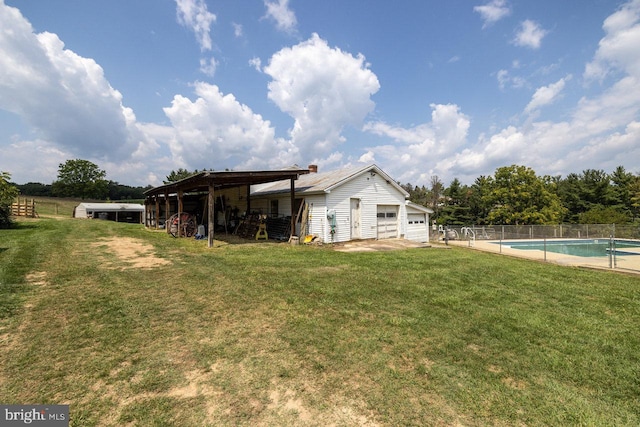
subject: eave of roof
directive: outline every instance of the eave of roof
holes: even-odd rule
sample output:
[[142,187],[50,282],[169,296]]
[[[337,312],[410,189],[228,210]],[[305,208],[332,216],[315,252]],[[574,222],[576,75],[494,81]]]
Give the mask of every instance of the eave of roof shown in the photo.
[[434,212],[433,210],[429,208],[419,204],[407,200],[406,205],[406,206],[411,208],[422,212],[425,213],[433,214]]

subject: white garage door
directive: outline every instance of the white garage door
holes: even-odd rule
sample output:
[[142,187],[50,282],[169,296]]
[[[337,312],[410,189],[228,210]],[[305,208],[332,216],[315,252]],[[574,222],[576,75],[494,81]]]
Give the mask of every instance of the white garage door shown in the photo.
[[388,205],[377,205],[377,239],[394,238],[398,238],[398,206]]
[[428,241],[428,233],[426,221],[426,215],[422,213],[408,213],[407,216],[408,221],[407,226],[406,239],[419,242],[424,242]]

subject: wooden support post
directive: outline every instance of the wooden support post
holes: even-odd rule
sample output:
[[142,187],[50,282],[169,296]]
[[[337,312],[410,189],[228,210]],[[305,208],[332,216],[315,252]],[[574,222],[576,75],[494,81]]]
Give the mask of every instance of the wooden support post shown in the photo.
[[169,196],[168,192],[165,191],[164,195],[165,203],[165,212],[164,219],[165,229],[167,233],[171,230],[168,223],[170,215],[170,205]]
[[159,203],[159,198],[156,194],[155,199],[155,210],[154,217],[155,229],[157,230],[159,227],[158,221],[160,216]]
[[214,238],[215,218],[215,189],[213,183],[209,181],[208,190],[208,231],[207,235],[208,239],[208,246],[209,248],[213,247]]
[[183,192],[182,190],[178,190],[177,195],[178,207],[177,205],[178,213],[177,211],[178,215],[177,217],[178,221],[177,225],[178,227],[178,237],[182,237],[182,231],[181,214],[183,210]]
[[245,217],[248,217],[250,215],[251,211],[251,203],[250,188],[250,184],[247,184],[246,193],[247,206],[246,213]]
[[295,211],[295,182],[294,178],[291,178],[290,182],[291,212],[291,231],[290,238],[295,235],[296,218]]

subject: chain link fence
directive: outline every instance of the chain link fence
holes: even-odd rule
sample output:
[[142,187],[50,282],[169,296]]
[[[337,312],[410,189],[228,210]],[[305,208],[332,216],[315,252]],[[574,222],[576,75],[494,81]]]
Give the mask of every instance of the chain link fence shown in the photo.
[[[599,224],[561,224],[559,225],[509,225],[479,226],[475,225],[465,226],[439,226],[432,236],[442,242],[453,245],[474,247],[479,249],[570,265],[579,265],[596,267],[625,269],[640,273],[640,225]],[[595,250],[571,250],[580,246]],[[532,241],[531,245],[523,244],[522,241]]]

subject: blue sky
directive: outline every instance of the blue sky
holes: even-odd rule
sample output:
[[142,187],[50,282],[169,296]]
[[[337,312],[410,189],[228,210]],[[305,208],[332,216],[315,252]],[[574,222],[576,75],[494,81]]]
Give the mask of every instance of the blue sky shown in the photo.
[[107,178],[128,185],[157,185],[174,169],[269,169],[318,163],[320,171],[373,162],[399,181],[426,186],[436,174],[447,186],[454,177],[469,185],[479,175],[492,175],[498,167],[516,164],[532,167],[539,175],[565,175],[591,168],[612,172],[617,165],[640,174],[640,0],[452,0],[448,1],[264,0],[112,0],[107,2],[0,0],[0,170],[9,172],[16,183],[36,182],[49,183],[56,179],[59,163],[76,158],[91,160],[107,172]]

